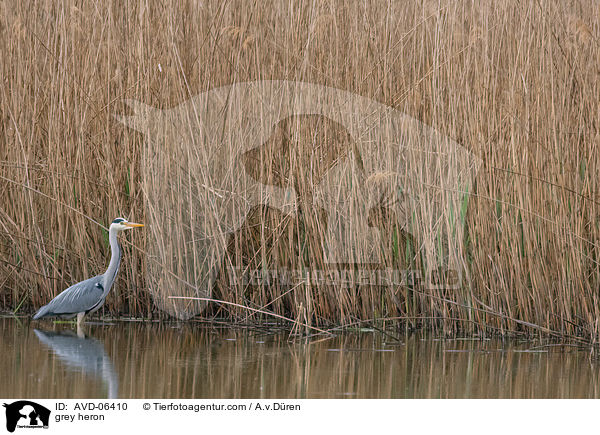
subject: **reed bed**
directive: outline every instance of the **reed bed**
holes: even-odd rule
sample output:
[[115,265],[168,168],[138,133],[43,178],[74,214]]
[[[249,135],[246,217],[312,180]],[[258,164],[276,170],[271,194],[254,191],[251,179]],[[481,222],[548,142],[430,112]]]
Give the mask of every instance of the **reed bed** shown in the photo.
[[[312,159],[302,149],[277,162],[278,148],[271,151],[269,170],[259,172],[264,158],[246,154],[247,167],[224,168],[260,178],[269,185],[294,184],[300,211],[291,213],[266,206],[252,209],[243,225],[223,240],[225,257],[211,260],[220,271],[210,291],[187,291],[186,296],[212,297],[284,316],[306,325],[338,325],[389,318],[406,327],[430,327],[445,332],[530,332],[598,340],[600,261],[598,205],[599,144],[600,7],[593,1],[538,2],[444,1],[407,2],[278,2],[273,5],[236,1],[121,3],[108,1],[101,4],[73,2],[24,4],[4,0],[0,6],[1,89],[0,101],[0,308],[25,313],[42,305],[68,285],[103,271],[109,259],[106,227],[115,216],[154,222],[148,198],[164,187],[149,183],[146,138],[114,117],[133,113],[124,100],[136,100],[159,110],[173,108],[208,90],[245,81],[284,80],[324,85],[372,99],[409,115],[464,147],[481,161],[465,211],[460,257],[464,279],[460,289],[430,291],[413,286],[383,290],[367,286],[341,290],[308,285],[241,287],[227,277],[227,266],[323,268],[318,236],[323,220],[300,176],[319,177],[348,146],[341,131],[323,130],[334,145],[316,153],[324,166],[306,166]],[[145,317],[198,312],[187,305],[169,309],[160,304],[176,292],[174,282],[188,281],[198,263],[176,263],[190,247],[179,244],[193,236],[192,227],[182,225],[171,245],[160,253],[178,266],[167,265],[153,248],[161,226],[127,236],[120,276],[106,303],[105,313]],[[370,217],[389,237],[381,248],[394,266],[424,268],[421,242],[392,221],[384,208]],[[265,318],[228,305],[210,304],[204,315],[226,315],[236,319]],[[150,278],[156,270],[168,270],[175,281],[159,284]],[[187,179],[173,177],[172,191],[185,191]],[[189,218],[189,213],[173,209],[173,216]]]

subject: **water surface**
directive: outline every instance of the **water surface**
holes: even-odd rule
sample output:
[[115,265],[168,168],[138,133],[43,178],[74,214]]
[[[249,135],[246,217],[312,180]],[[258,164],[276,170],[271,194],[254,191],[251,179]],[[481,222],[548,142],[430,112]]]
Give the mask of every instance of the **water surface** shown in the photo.
[[0,370],[3,379],[0,385],[0,397],[9,398],[348,398],[597,398],[600,394],[598,375],[600,364],[589,357],[589,351],[575,347],[535,341],[486,339],[437,339],[414,334],[399,336],[400,341],[375,331],[339,334],[333,338],[314,337],[308,340],[291,340],[286,332],[274,332],[268,328],[237,328],[188,324],[119,322],[112,324],[87,324],[83,338],[67,325],[0,318]]

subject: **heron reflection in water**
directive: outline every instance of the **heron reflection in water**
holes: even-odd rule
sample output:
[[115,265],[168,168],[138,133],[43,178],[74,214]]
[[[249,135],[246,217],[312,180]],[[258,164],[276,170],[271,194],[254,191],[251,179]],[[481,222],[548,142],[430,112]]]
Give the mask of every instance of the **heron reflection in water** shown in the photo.
[[111,359],[106,352],[103,343],[96,339],[84,336],[80,330],[77,336],[71,331],[53,332],[34,329],[35,334],[42,344],[46,346],[61,361],[66,365],[69,370],[79,372],[101,379],[108,388],[108,399],[118,398],[118,390],[119,382],[118,377]]
[[116,277],[122,256],[117,237],[118,233],[125,230],[145,226],[141,224],[128,222],[123,218],[117,218],[110,224],[109,235],[109,241],[111,249],[111,259],[108,268],[105,273],[77,283],[62,292],[46,305],[40,308],[33,317],[34,320],[46,317],[72,318],[77,316],[78,330],[85,315],[95,312],[103,305],[108,294],[111,289]]

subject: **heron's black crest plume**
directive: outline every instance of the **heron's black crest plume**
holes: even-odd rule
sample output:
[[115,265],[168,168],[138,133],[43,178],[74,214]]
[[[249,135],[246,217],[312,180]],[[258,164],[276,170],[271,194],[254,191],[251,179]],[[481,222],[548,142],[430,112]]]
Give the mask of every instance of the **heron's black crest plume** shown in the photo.
[[117,218],[115,219],[114,219],[112,223],[120,223],[125,221],[125,219],[121,218]]

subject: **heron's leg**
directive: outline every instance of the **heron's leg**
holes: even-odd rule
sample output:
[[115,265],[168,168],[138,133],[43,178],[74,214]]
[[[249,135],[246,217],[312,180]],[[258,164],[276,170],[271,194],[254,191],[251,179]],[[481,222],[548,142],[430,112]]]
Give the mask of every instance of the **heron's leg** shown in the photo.
[[85,312],[81,312],[77,314],[77,325],[78,329],[82,325],[84,316],[85,316]]
[[85,334],[84,332],[83,325],[79,323],[77,323],[77,336],[80,338],[85,338]]

